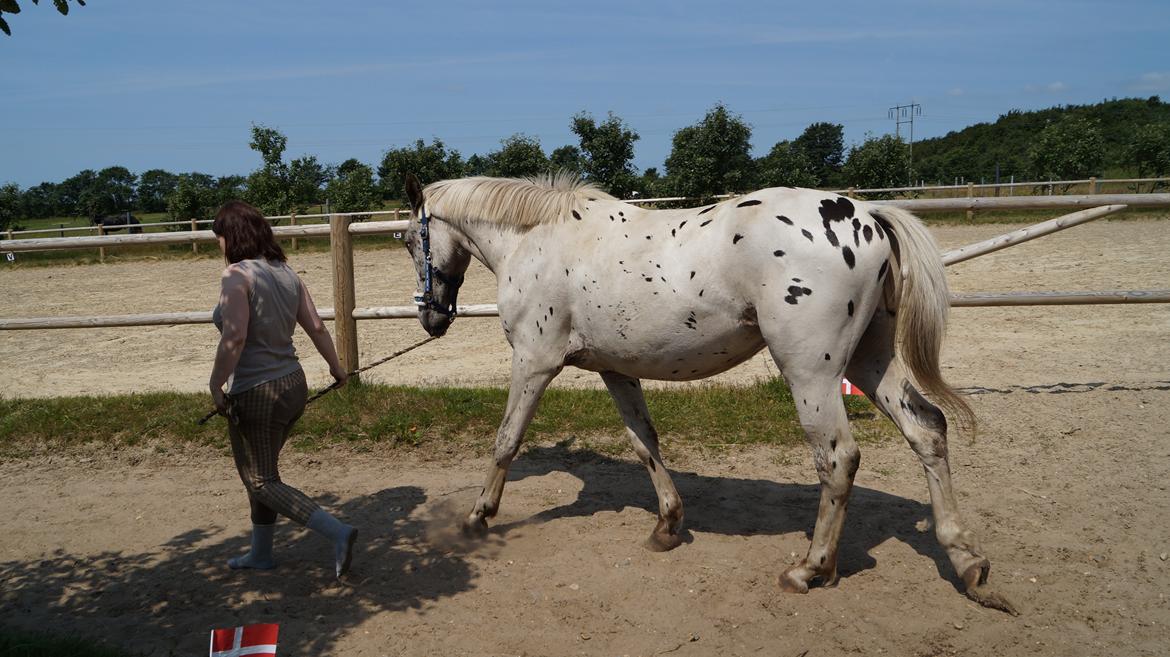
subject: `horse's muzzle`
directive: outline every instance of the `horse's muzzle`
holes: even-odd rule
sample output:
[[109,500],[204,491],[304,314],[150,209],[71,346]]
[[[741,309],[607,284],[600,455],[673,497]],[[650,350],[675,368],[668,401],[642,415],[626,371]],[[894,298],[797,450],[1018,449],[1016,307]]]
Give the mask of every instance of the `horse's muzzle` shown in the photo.
[[433,337],[442,337],[447,331],[453,320],[451,316],[428,309],[421,309],[418,314],[420,323],[426,332]]

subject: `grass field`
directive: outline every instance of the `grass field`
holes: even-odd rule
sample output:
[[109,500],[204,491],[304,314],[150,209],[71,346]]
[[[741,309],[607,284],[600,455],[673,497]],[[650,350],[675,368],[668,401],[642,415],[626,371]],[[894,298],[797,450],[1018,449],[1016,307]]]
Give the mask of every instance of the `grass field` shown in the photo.
[[[497,426],[502,418],[508,391],[502,388],[426,388],[377,385],[352,385],[312,403],[298,424],[290,444],[294,450],[311,451],[345,443],[359,449],[377,446],[427,450],[460,447],[471,453],[487,453],[494,441]],[[225,420],[218,417],[201,426],[195,422],[212,407],[209,394],[151,393],[134,395],[0,400],[0,457],[22,457],[46,451],[88,446],[118,448],[145,446],[162,451],[196,445],[227,449]],[[665,448],[672,444],[715,450],[738,444],[799,444],[804,440],[789,390],[781,381],[775,380],[746,387],[708,386],[669,390],[646,390],[646,399]],[[557,441],[573,436],[581,445],[606,453],[626,451],[628,442],[614,404],[605,390],[550,389],[544,396],[527,434],[529,441]],[[862,442],[897,433],[893,426],[862,397],[847,397],[846,403],[856,439]]]

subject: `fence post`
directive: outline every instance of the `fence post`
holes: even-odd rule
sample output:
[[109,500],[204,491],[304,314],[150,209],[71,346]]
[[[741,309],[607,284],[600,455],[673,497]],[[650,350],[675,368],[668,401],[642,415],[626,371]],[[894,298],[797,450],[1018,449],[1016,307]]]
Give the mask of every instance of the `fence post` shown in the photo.
[[[291,241],[291,250],[297,250],[298,246],[298,239],[294,236]],[[296,216],[294,212],[290,216],[290,226],[296,227]]]
[[349,232],[350,216],[332,215],[330,219],[330,237],[333,277],[335,319],[334,320],[336,349],[343,368],[349,373],[359,368],[356,329],[356,320],[352,317],[355,306],[355,294],[352,240]]
[[1098,185],[1096,176],[1091,176],[1089,180],[1089,185],[1088,194],[1093,195],[1097,193]]
[[[974,196],[973,182],[967,182],[967,198],[973,198]],[[975,214],[973,209],[968,209],[966,213],[966,218],[968,222],[972,222]]]
[[[104,264],[105,254],[105,247],[99,247],[99,261]],[[105,236],[104,226],[105,225],[99,224],[98,227],[99,236]]]
[[[197,255],[198,251],[198,246],[197,242],[192,235],[192,253]],[[194,217],[191,220],[191,228],[192,234],[198,230],[197,225],[197,221]]]
[[855,189],[855,187],[851,186],[847,189],[846,195],[847,197],[852,198],[854,197]]

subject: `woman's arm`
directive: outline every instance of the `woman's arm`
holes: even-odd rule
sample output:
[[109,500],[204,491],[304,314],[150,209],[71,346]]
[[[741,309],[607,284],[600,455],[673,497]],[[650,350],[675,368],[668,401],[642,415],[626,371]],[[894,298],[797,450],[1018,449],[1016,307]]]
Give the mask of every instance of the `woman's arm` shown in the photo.
[[221,292],[219,304],[222,317],[222,334],[217,350],[209,384],[216,407],[223,411],[223,387],[239,362],[247,337],[250,314],[250,307],[248,295],[248,279],[244,271],[234,265],[226,268],[221,278]]
[[349,375],[341,365],[329,332],[319,315],[305,283],[300,280],[300,300],[297,315],[297,322],[310,338],[317,350],[329,365],[331,374],[339,385],[344,385]]

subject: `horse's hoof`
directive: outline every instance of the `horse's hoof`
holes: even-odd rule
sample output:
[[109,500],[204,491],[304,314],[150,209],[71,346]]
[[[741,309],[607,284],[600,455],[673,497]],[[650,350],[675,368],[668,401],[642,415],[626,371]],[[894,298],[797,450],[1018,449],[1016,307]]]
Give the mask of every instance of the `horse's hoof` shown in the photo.
[[654,552],[667,552],[681,545],[683,541],[681,535],[677,533],[673,534],[654,531],[647,539],[644,543],[645,548]]
[[966,588],[965,593],[968,598],[985,607],[999,610],[1014,616],[1018,616],[1019,612],[1011,601],[1003,595],[987,585],[990,567],[990,563],[985,559],[969,567],[964,573],[962,577]]
[[809,590],[807,581],[798,577],[798,571],[804,570],[803,566],[792,566],[784,570],[779,577],[778,582],[782,591],[789,593],[807,594]]
[[482,538],[486,536],[488,532],[488,526],[485,518],[473,516],[465,520],[462,524],[461,529],[464,536],[468,538]]

